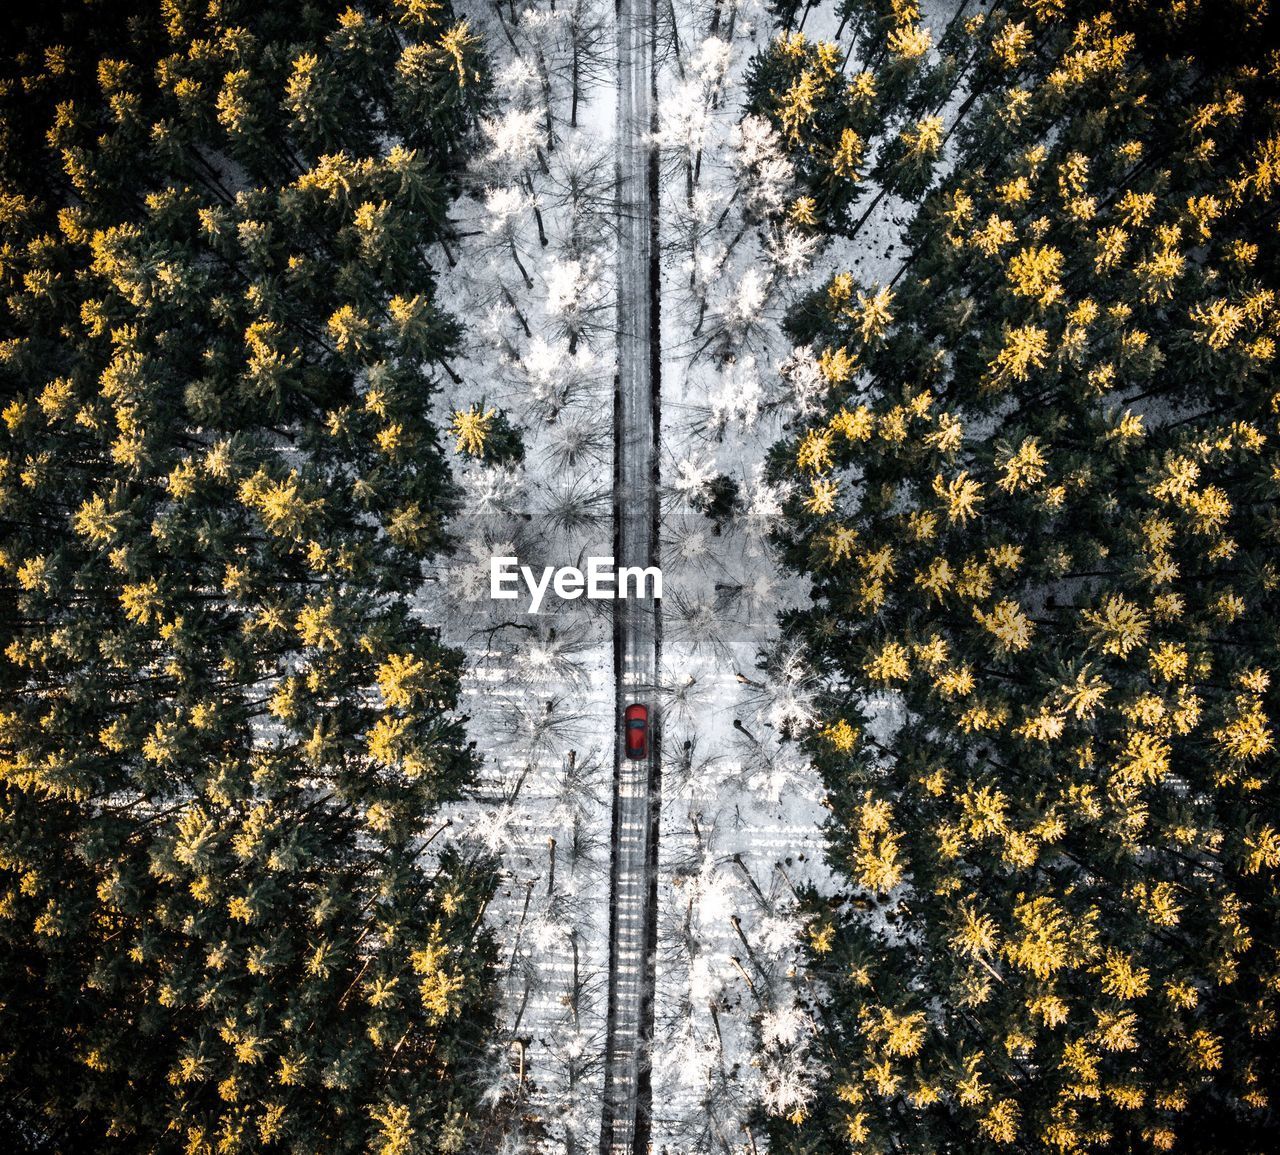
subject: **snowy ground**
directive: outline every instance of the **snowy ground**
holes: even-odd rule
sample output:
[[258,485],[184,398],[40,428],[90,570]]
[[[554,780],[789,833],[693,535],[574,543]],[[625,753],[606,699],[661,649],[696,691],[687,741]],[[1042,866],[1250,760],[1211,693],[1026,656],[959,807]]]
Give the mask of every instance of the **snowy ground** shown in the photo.
[[[501,111],[486,128],[486,152],[472,165],[468,192],[453,212],[463,236],[440,286],[441,299],[468,325],[467,350],[453,367],[463,380],[437,414],[442,428],[467,404],[502,410],[522,433],[526,456],[520,465],[491,466],[458,455],[454,462],[464,490],[463,513],[451,524],[459,549],[439,567],[437,618],[444,616],[448,640],[466,651],[465,711],[484,765],[475,799],[454,815],[462,838],[500,855],[503,883],[487,917],[501,947],[505,1026],[510,1047],[495,1065],[492,1096],[515,1100],[530,1123],[514,1141],[550,1151],[582,1152],[598,1145],[607,977],[610,792],[614,728],[611,624],[602,603],[548,599],[538,616],[525,614],[526,602],[489,599],[489,557],[512,554],[529,566],[564,565],[612,552],[611,504],[613,372],[613,78],[611,6],[561,3],[555,11],[486,6],[462,7],[490,46]],[[576,126],[573,69],[577,45]]]
[[[900,268],[907,206],[886,195],[852,243],[829,244],[820,252],[788,227],[756,223],[794,198],[789,167],[763,123],[743,118],[743,74],[753,54],[777,32],[762,3],[669,5],[668,44],[658,82],[663,158],[664,236],[662,436],[666,521],[662,561],[670,592],[663,606],[666,709],[659,936],[654,1150],[683,1155],[715,1151],[757,1154],[767,1146],[747,1121],[759,1106],[784,1117],[802,1108],[810,1095],[809,1021],[795,999],[804,978],[794,900],[796,887],[832,884],[823,859],[821,783],[792,739],[811,721],[812,680],[799,657],[777,638],[776,616],[806,592],[778,568],[765,542],[783,497],[760,478],[766,452],[821,389],[811,357],[791,345],[779,328],[785,309],[798,294],[844,268],[863,284],[888,283]],[[718,474],[738,483],[741,509],[719,529],[691,515],[690,502]],[[808,12],[804,31],[813,38],[832,37],[839,19],[832,4]],[[956,9],[955,0],[921,5],[936,37]]]
[[[765,452],[796,411],[796,396],[777,370],[790,351],[778,327],[784,305],[805,275],[809,247],[799,236],[754,223],[791,196],[789,170],[768,130],[757,122],[742,126],[741,72],[772,27],[762,6],[703,4],[669,8],[665,50],[658,80],[663,179],[662,426],[664,617],[664,747],[654,1079],[654,1151],[761,1151],[765,1139],[749,1133],[746,1119],[761,1104],[783,1109],[803,1098],[804,1024],[794,1005],[799,972],[793,888],[823,877],[819,783],[787,734],[803,726],[809,715],[807,673],[784,656],[759,670],[761,656],[776,649],[776,614],[805,593],[777,569],[766,542],[783,498],[761,478]],[[738,485],[739,509],[717,525],[695,509],[718,474]]]
[[[742,73],[775,30],[758,0],[658,1],[657,81],[661,175],[661,559],[665,582],[661,683],[663,743],[652,1149],[674,1155],[765,1150],[746,1122],[760,1106],[788,1115],[807,1099],[807,1024],[794,995],[803,978],[793,898],[803,882],[824,886],[821,786],[792,737],[808,723],[813,685],[802,663],[777,642],[776,614],[806,591],[778,570],[766,542],[783,498],[761,478],[766,450],[817,395],[817,369],[787,343],[778,324],[791,297],[839,265],[866,282],[891,279],[902,212],[887,199],[854,245],[826,251],[816,271],[812,242],[762,221],[793,196],[789,168],[764,124],[742,120]],[[511,1147],[573,1153],[598,1147],[607,997],[610,801],[615,719],[609,603],[548,599],[540,615],[489,598],[488,558],[511,553],[530,566],[578,564],[585,555],[611,555],[615,295],[613,4],[582,0],[527,9],[475,2],[460,6],[488,41],[501,104],[455,216],[464,235],[440,284],[441,300],[470,326],[465,353],[453,367],[464,380],[437,414],[443,428],[467,404],[500,408],[524,434],[524,463],[500,468],[457,457],[465,506],[453,525],[459,549],[440,564],[428,613],[468,655],[465,708],[484,766],[477,796],[453,815],[459,836],[500,856],[504,882],[488,916],[501,947],[505,1026],[511,1051],[496,1057],[492,1095],[516,1101],[529,1123]],[[697,510],[718,475],[737,483],[737,508],[716,523]],[[818,8],[805,31],[830,36],[836,17]]]

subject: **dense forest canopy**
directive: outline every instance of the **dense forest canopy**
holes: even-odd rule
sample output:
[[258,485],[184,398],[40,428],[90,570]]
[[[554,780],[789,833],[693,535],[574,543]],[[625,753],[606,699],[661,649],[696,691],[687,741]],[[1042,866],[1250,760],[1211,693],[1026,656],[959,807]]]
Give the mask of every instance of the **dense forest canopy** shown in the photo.
[[[810,901],[811,1004],[821,1021],[819,1095],[773,1131],[778,1151],[1268,1151],[1276,1146],[1279,827],[1275,741],[1280,467],[1276,368],[1280,90],[1275,21],[1263,4],[1021,2],[961,10],[935,41],[912,2],[846,2],[835,42],[784,31],[755,62],[750,102],[787,141],[804,189],[788,214],[830,240],[831,275],[788,319],[799,350],[788,369],[821,379],[825,401],[774,453],[775,475],[792,483],[791,520],[779,539],[791,565],[812,577],[814,605],[787,622],[824,678],[826,718],[811,744],[829,791],[831,862],[846,884],[838,899]],[[907,251],[893,277],[862,284],[838,262],[883,197],[910,209]]]
[[474,760],[455,707],[461,658],[411,612],[424,560],[442,547],[455,492],[428,406],[460,328],[437,301],[429,246],[449,238],[448,206],[487,85],[480,43],[445,3],[51,2],[7,11],[0,68],[0,525],[0,696],[0,1123],[16,1149],[365,1151],[458,1150],[478,1124],[474,1078],[489,1019],[489,941],[480,921],[494,881],[487,864],[423,850],[440,829],[437,810],[469,781]]

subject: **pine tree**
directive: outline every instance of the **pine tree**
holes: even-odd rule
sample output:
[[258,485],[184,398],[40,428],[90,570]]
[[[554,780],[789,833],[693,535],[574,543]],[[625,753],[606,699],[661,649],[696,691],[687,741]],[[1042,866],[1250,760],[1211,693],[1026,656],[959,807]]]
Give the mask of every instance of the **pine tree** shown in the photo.
[[454,491],[427,403],[459,328],[436,304],[428,245],[448,237],[448,202],[485,87],[479,43],[444,4],[146,3],[86,7],[55,2],[8,16],[0,106],[0,273],[2,705],[0,723],[0,1115],[17,1150],[458,1150],[475,1124],[473,1068],[489,1022],[489,944],[480,920],[494,882],[488,865],[426,848],[441,832],[439,804],[460,794],[474,767],[456,704],[461,661],[412,610],[424,559],[441,546]]
[[[838,271],[793,312],[792,333],[828,370],[825,410],[774,450],[775,473],[795,491],[781,544],[790,563],[813,579],[814,605],[786,622],[828,680],[827,717],[809,740],[831,801],[831,864],[848,882],[841,902],[809,902],[814,1009],[822,1024],[822,1091],[805,1118],[775,1123],[777,1151],[1269,1151],[1276,1143],[1276,808],[1277,516],[1275,342],[1279,327],[1275,206],[1280,119],[1273,19],[1261,5],[1099,5],[1031,0],[967,22],[951,134],[957,153],[944,176],[907,169],[888,179],[920,202],[891,294]],[[786,40],[768,51],[756,76],[756,106],[786,128],[799,166],[842,144],[843,126],[812,116],[773,78],[790,51]],[[883,115],[858,130],[888,169],[912,132]],[[884,61],[902,52],[867,4],[854,58]],[[814,188],[815,229],[847,234],[850,215]]]

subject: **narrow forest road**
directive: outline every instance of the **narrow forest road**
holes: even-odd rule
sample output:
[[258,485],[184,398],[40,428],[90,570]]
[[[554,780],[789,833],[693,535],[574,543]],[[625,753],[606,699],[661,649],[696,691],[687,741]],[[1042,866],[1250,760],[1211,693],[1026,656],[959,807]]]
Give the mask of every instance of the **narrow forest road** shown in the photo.
[[[613,802],[609,986],[601,1155],[630,1155],[648,1150],[650,1095],[650,1055],[653,1021],[658,765],[655,687],[659,645],[658,602],[631,599],[614,601],[614,651],[618,734]],[[649,138],[653,130],[655,0],[617,0],[618,103],[617,122],[618,321],[614,493],[615,556],[618,566],[649,566],[657,563],[656,441],[657,365],[657,163]],[[620,719],[626,704],[641,702],[650,708],[650,748],[647,760],[628,760],[622,748]]]

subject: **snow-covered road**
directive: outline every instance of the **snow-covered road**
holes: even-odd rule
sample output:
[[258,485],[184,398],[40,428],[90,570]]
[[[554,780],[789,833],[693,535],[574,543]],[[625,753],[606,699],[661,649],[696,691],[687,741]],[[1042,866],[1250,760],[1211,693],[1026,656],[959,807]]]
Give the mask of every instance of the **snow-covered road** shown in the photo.
[[[615,602],[614,641],[618,719],[630,702],[647,703],[652,714],[649,759],[627,760],[619,740],[614,784],[609,987],[605,1087],[601,1140],[602,1155],[647,1150],[650,1047],[653,1018],[653,968],[658,760],[654,690],[658,665],[658,618],[653,601],[634,599]],[[656,433],[657,213],[657,167],[652,144],[654,0],[619,0],[617,11],[618,59],[617,149],[618,315],[614,490],[615,554],[619,565],[647,567],[657,562]]]

